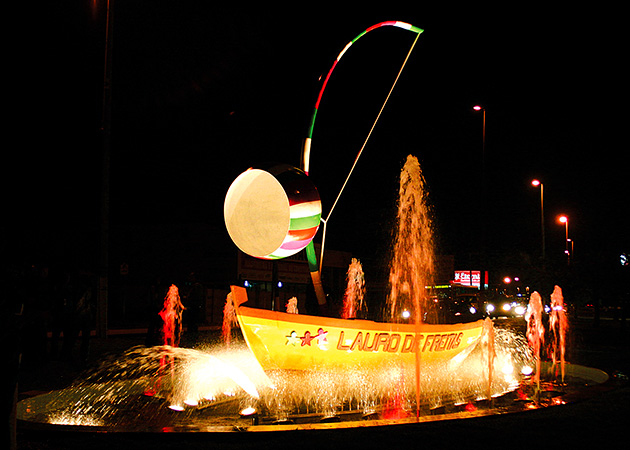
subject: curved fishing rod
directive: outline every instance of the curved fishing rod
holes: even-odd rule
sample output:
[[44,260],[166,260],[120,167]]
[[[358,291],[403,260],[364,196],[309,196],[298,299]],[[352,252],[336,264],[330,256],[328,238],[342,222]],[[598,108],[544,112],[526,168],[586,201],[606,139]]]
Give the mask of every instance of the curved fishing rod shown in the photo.
[[313,130],[320,103],[325,89],[332,73],[341,59],[351,46],[359,39],[370,31],[386,26],[392,26],[414,32],[417,35],[389,92],[385,101],[364,143],[355,159],[351,169],[326,219],[321,219],[324,225],[322,241],[320,253],[320,262],[318,266],[317,261],[317,257],[315,253],[313,241],[310,242],[306,248],[307,259],[309,264],[309,268],[318,300],[319,305],[324,305],[326,301],[321,282],[321,277],[320,273],[322,268],[326,229],[327,221],[344,189],[380,116],[401,74],[410,55],[414,48],[419,36],[424,30],[407,23],[398,21],[385,21],[369,27],[349,42],[338,55],[328,72],[320,89],[310,121],[306,137],[304,141],[302,153],[302,169],[308,176],[310,168],[310,151],[312,143]]
[[[309,174],[310,154],[314,126],[320,103],[325,89],[332,73],[341,59],[351,46],[359,39],[372,30],[380,28],[384,26],[392,26],[415,32],[419,36],[424,30],[407,23],[398,21],[385,21],[369,27],[349,42],[339,54],[328,72],[320,89],[310,121],[307,131],[307,136],[304,141],[302,157],[302,168],[307,175]],[[415,40],[410,52],[415,44]]]

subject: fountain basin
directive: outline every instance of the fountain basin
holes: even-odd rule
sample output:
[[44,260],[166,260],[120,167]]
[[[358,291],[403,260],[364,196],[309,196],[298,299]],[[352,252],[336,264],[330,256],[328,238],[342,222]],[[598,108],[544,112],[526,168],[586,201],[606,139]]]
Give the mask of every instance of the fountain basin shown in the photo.
[[[182,411],[173,411],[167,407],[167,399],[148,396],[138,390],[133,383],[121,382],[118,390],[126,395],[110,400],[117,405],[105,419],[99,419],[99,407],[85,408],[81,414],[74,413],[72,406],[85,401],[86,396],[97,394],[101,386],[69,388],[39,395],[20,401],[16,407],[19,429],[66,432],[187,433],[277,432],[300,430],[323,430],[406,425],[451,420],[461,420],[494,415],[501,415],[557,407],[589,398],[614,387],[607,373],[599,369],[573,364],[565,364],[565,383],[542,379],[540,391],[536,394],[531,380],[524,380],[518,389],[491,399],[469,400],[465,402],[446,404],[434,409],[425,403],[417,416],[415,409],[401,408],[393,415],[383,404],[373,410],[370,416],[359,410],[338,411],[333,422],[322,414],[302,414],[288,415],[279,422],[276,417],[257,417],[255,422],[251,417],[240,416],[239,411],[243,404],[237,396],[194,406],[188,406]],[[552,369],[551,364],[543,364],[543,375]]]

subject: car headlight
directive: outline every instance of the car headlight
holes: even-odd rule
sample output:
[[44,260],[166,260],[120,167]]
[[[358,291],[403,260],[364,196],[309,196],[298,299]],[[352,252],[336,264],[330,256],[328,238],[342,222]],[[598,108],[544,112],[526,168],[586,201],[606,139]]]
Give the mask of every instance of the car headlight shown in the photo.
[[514,308],[514,313],[517,315],[524,315],[526,312],[526,308],[524,307],[525,306],[519,305]]
[[494,305],[492,304],[487,304],[486,307],[486,312],[489,313],[493,312],[495,309]]
[[511,310],[511,306],[512,307],[510,303],[506,303],[502,305],[502,307],[503,311],[507,312]]

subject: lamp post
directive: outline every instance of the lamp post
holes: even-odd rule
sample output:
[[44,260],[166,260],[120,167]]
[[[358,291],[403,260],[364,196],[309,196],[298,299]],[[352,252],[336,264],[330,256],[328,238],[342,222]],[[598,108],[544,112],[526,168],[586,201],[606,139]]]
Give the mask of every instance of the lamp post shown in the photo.
[[[484,203],[486,194],[485,167],[486,127],[486,112],[485,107],[478,105],[473,106],[473,111],[482,112],[482,147],[481,170],[481,199],[480,203],[481,207],[481,221],[483,222],[485,219]],[[486,243],[485,228],[485,224],[482,223],[481,231],[482,253],[482,265],[480,273],[480,289],[484,290],[484,282],[486,269],[485,264],[486,264],[485,249]]]
[[541,237],[542,255],[543,267],[546,257],[545,233],[544,218],[544,185],[539,179],[535,179],[531,181],[532,186],[536,187],[540,186],[540,206],[541,228]]
[[474,107],[473,105],[473,110],[478,111],[482,111],[482,176],[485,164],[485,157],[486,135],[486,111],[484,107],[479,105],[475,105]]
[[571,253],[569,249],[569,242],[573,242],[569,240],[568,228],[569,220],[567,216],[566,215],[562,215],[558,217],[558,222],[565,225],[565,253],[567,256],[567,265],[571,264],[570,263]]
[[108,329],[109,285],[109,252],[110,230],[110,171],[111,137],[112,93],[112,62],[114,6],[114,0],[107,0],[106,7],[106,17],[103,92],[102,113],[101,122],[102,144],[101,200],[100,211],[100,246],[98,287],[96,301],[96,332],[98,337],[106,338]]

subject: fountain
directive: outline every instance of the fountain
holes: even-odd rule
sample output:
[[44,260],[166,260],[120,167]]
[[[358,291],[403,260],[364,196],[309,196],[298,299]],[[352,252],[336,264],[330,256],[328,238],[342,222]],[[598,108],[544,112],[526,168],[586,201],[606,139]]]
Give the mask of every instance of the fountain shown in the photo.
[[[243,342],[232,342],[229,348],[222,346],[192,349],[163,346],[133,348],[121,354],[109,357],[81,377],[71,387],[22,400],[18,405],[18,417],[22,427],[49,430],[63,430],[141,432],[190,432],[279,431],[299,429],[330,429],[332,420],[340,428],[392,425],[450,419],[461,419],[537,409],[564,404],[588,395],[590,386],[604,383],[608,375],[595,369],[567,364],[561,390],[552,378],[546,379],[541,396],[531,378],[522,375],[532,362],[532,354],[526,338],[508,329],[495,328],[492,383],[487,380],[488,361],[487,342],[482,341],[468,354],[420,374],[419,383],[422,387],[421,405],[417,408],[414,404],[416,379],[393,362],[386,370],[372,370],[354,366],[345,371],[264,371]],[[165,377],[161,362],[165,352],[170,356],[169,376]],[[158,389],[148,396],[148,388],[155,388],[157,379],[163,380]],[[256,414],[256,420],[245,417],[248,411]]]
[[559,286],[555,286],[551,298],[551,309],[549,323],[553,336],[553,345],[551,351],[552,354],[553,368],[555,368],[559,357],[561,372],[561,379],[564,383],[565,371],[565,361],[566,335],[568,327],[568,321],[565,309],[562,291]]
[[[194,432],[273,431],[381,426],[466,418],[540,408],[568,402],[584,392],[584,386],[606,382],[605,372],[565,363],[566,318],[561,291],[553,291],[550,323],[554,337],[553,366],[560,357],[562,394],[541,397],[544,332],[541,295],[531,294],[526,336],[508,328],[498,327],[489,319],[469,324],[427,325],[427,289],[433,283],[433,235],[425,183],[417,158],[409,155],[401,171],[397,221],[389,279],[391,291],[387,299],[388,323],[378,323],[356,318],[364,293],[364,274],[357,259],[349,267],[343,319],[300,315],[296,302],[287,302],[287,312],[259,311],[243,305],[247,300],[244,288],[233,287],[225,302],[221,344],[213,347],[179,348],[182,306],[176,287],[172,285],[161,314],[165,325],[163,346],[137,347],[105,359],[65,389],[25,399],[17,405],[20,425],[102,431],[147,432]],[[307,163],[304,171],[286,166],[250,170],[239,176],[227,194],[224,210],[228,232],[242,251],[264,259],[278,259],[305,249],[320,307],[322,288],[311,241],[319,225],[321,206],[316,189],[306,178]],[[378,25],[393,25],[420,33],[419,29],[396,21]],[[266,218],[252,222],[250,215]],[[556,379],[545,379],[546,383],[558,384]],[[242,334],[233,333],[237,323]]]
[[[425,200],[424,183],[416,158],[409,157],[401,173],[399,220],[395,245],[405,249],[405,258],[393,258],[390,273],[392,292],[388,299],[387,311],[396,314],[390,326],[410,326],[411,333],[404,334],[368,332],[346,341],[326,324],[302,335],[296,331],[284,335],[282,344],[283,349],[327,350],[335,345],[345,354],[357,354],[351,365],[326,369],[316,366],[295,370],[270,367],[243,340],[233,329],[244,316],[240,289],[234,288],[225,301],[222,344],[212,347],[178,348],[182,306],[176,286],[171,286],[160,314],[164,321],[164,343],[155,347],[136,347],[107,359],[87,372],[68,388],[24,400],[19,404],[18,415],[21,423],[58,427],[70,426],[94,430],[159,432],[166,431],[211,432],[276,430],[388,425],[463,418],[540,408],[565,403],[582,394],[585,385],[604,383],[608,376],[599,370],[566,364],[564,347],[567,327],[562,293],[559,287],[554,290],[550,318],[552,369],[560,360],[561,380],[557,378],[544,360],[545,331],[541,296],[536,292],[531,295],[525,334],[493,324],[489,318],[482,321],[480,336],[449,358],[437,358],[438,352],[455,346],[460,337],[443,334],[428,335],[422,324],[425,296],[415,293],[431,279],[432,250],[423,247],[432,240]],[[355,318],[366,286],[360,262],[354,259],[348,270],[344,317]],[[309,323],[311,317],[299,315],[296,301],[288,300],[286,315]],[[390,358],[373,365],[361,357],[389,349]],[[394,324],[394,320],[403,321],[399,313],[408,309],[414,312],[412,325]],[[339,321],[366,324],[361,320],[333,319]],[[406,347],[412,359],[405,359],[402,352]],[[425,271],[422,277],[410,271]]]
[[533,292],[530,298],[528,309],[525,316],[525,319],[527,323],[527,337],[533,352],[533,356],[535,360],[536,367],[533,379],[539,388],[540,384],[541,356],[541,347],[543,346],[545,334],[544,326],[542,322],[543,308],[541,296],[538,292]]
[[393,247],[389,278],[390,292],[388,299],[388,317],[390,321],[396,321],[400,319],[403,311],[411,311],[415,323],[419,323],[425,320],[423,312],[426,308],[427,296],[428,291],[424,287],[433,285],[434,253],[432,224],[427,199],[427,190],[417,157],[409,155],[401,171],[400,179],[397,218],[397,228]]
[[358,313],[364,310],[365,306],[364,302],[365,288],[365,280],[362,266],[359,260],[353,257],[352,259],[347,272],[347,286],[344,294],[342,311],[341,316],[344,319],[356,318]]

